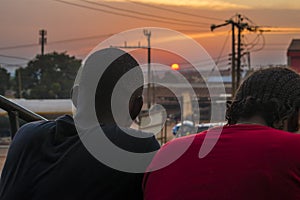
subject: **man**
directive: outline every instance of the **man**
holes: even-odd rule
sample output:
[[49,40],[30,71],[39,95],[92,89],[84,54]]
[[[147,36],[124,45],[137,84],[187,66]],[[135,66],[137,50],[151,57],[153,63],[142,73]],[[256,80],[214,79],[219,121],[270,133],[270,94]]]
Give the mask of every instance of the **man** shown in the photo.
[[[113,168],[97,160],[86,148],[81,139],[82,135],[78,134],[72,117],[68,116],[63,116],[53,121],[43,121],[26,124],[19,130],[11,144],[1,178],[0,187],[0,200],[24,200],[29,199],[34,200],[73,199],[142,199],[142,190],[141,186],[143,173],[130,173],[121,171]],[[97,68],[103,69],[103,74],[100,79],[96,90],[96,94],[92,97],[95,102],[95,109],[99,123],[105,135],[112,143],[126,151],[138,153],[151,152],[159,149],[159,145],[153,135],[147,134],[140,131],[133,130],[123,126],[129,125],[132,120],[136,118],[140,111],[143,103],[142,98],[142,87],[138,88],[132,95],[130,99],[129,104],[121,101],[119,106],[123,107],[130,115],[131,119],[127,119],[125,113],[119,113],[124,119],[121,125],[116,122],[112,113],[111,101],[114,88],[121,77],[134,68],[138,67],[138,63],[129,54],[117,49],[110,48],[97,51],[86,60],[82,71],[94,67],[92,64],[96,64]],[[85,110],[80,103],[86,100],[77,98],[78,88],[77,86],[74,91],[76,93],[73,97],[74,103],[78,111],[77,117],[81,115],[80,111]],[[141,70],[139,69],[135,80],[130,81],[139,81],[138,86],[143,84],[143,75]],[[112,61],[106,69],[102,61],[110,59]],[[100,152],[100,153],[109,155],[109,152]],[[128,85],[124,85],[125,90]],[[130,136],[125,132],[130,132]]]
[[[210,129],[199,134],[181,138],[172,141],[161,148],[152,161],[149,170],[159,169],[147,174],[144,178],[144,199],[149,200],[157,200],[182,199],[186,200],[197,199],[215,199],[219,200],[226,199],[235,200],[286,199],[292,200],[300,199],[300,135],[284,131],[287,119],[295,113],[299,107],[300,93],[300,75],[287,68],[271,68],[263,70],[256,71],[242,83],[227,111],[228,125]],[[190,146],[178,159],[164,168],[158,169],[165,160],[173,156],[173,152],[189,144],[190,141]],[[206,156],[201,155],[201,147],[207,145],[216,144]]]

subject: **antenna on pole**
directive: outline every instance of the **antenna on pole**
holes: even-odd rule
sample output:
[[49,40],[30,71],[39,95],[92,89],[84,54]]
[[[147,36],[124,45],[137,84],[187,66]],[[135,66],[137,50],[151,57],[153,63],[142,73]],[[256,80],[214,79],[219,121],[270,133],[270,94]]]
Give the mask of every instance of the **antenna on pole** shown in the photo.
[[[225,23],[218,25],[211,25],[211,31],[212,31],[217,28],[231,24],[232,26],[232,51],[231,56],[232,84],[232,97],[234,97],[236,89],[238,88],[240,84],[241,68],[242,48],[241,50],[241,34],[244,29],[246,29],[250,31],[254,31],[252,29],[253,27],[248,25],[248,23],[243,23],[243,19],[241,15],[237,13],[237,22],[236,22],[231,19],[225,21]],[[239,29],[238,30],[237,54],[236,56],[236,52],[235,33],[235,28]]]
[[40,38],[39,39],[39,43],[41,46],[41,55],[44,55],[44,47],[46,43],[47,45],[47,37],[46,39],[47,31],[43,29],[39,31]]
[[147,92],[148,100],[147,105],[149,110],[151,106],[150,90],[152,89],[152,93],[154,97],[154,87],[151,86],[153,86],[151,82],[152,81],[151,72],[151,48],[150,44],[151,32],[150,30],[144,29],[143,31],[145,36],[147,37],[148,47],[147,46],[148,52],[148,87]]

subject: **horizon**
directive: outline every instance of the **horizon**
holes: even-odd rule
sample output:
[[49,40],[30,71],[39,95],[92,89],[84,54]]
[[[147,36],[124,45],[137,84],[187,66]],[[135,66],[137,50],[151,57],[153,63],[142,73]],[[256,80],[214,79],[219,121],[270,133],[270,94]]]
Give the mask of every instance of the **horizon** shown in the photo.
[[[32,0],[28,1],[4,0],[0,9],[2,27],[0,42],[0,64],[11,71],[21,66],[26,67],[26,63],[40,53],[39,37],[38,33],[41,28],[47,30],[47,43],[45,47],[45,53],[55,52],[64,52],[79,59],[83,59],[97,44],[106,39],[111,35],[134,28],[147,27],[164,27],[184,33],[198,42],[217,63],[217,66],[221,69],[228,67],[228,55],[231,51],[230,26],[222,27],[211,32],[209,27],[213,24],[221,24],[237,13],[241,14],[253,24],[261,27],[265,32],[258,38],[258,33],[244,33],[244,43],[252,44],[257,43],[253,48],[251,54],[251,62],[252,66],[277,65],[287,65],[287,49],[292,39],[300,38],[300,11],[300,2],[279,0],[242,2],[236,0],[210,1],[202,1],[198,0],[188,1],[179,1],[180,5],[168,0],[163,1],[151,0],[134,1],[128,0],[89,1],[83,0],[48,0],[44,1]],[[146,44],[146,37],[142,34],[136,37],[142,45]]]

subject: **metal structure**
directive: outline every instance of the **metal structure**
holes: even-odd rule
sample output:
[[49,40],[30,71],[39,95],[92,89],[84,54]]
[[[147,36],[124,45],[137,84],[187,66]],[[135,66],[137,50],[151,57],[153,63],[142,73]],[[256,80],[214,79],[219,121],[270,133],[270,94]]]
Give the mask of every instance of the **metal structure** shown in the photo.
[[44,47],[47,42],[47,37],[46,39],[47,31],[43,29],[39,31],[40,38],[39,39],[39,43],[41,46],[41,55],[44,55]]
[[11,135],[12,140],[20,125],[18,120],[22,119],[28,122],[33,121],[43,120],[47,120],[47,119],[23,107],[13,102],[1,95],[0,96],[0,108],[4,110],[8,113],[10,125]]
[[[250,27],[247,23],[243,23],[243,19],[241,15],[237,15],[238,19],[237,22],[231,19],[225,21],[225,23],[218,25],[211,25],[211,31],[212,31],[217,28],[229,25],[229,23],[232,27],[232,51],[231,55],[232,75],[232,97],[234,97],[235,92],[239,85],[241,80],[241,60],[242,56],[241,41],[241,34],[244,29],[251,31]],[[237,49],[237,54],[236,56],[236,52],[235,33],[235,28],[238,28]]]

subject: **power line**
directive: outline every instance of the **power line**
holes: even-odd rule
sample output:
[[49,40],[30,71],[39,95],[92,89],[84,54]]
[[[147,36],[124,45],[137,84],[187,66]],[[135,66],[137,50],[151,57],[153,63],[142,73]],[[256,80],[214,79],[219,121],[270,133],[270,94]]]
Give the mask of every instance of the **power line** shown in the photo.
[[[241,68],[242,48],[241,39],[242,33],[245,29],[249,31],[258,31],[258,26],[251,26],[247,23],[243,22],[244,18],[241,14],[235,14],[235,19],[231,18],[231,19],[225,21],[225,23],[217,25],[213,24],[211,27],[212,32],[214,29],[229,25],[231,25],[232,31],[232,50],[231,57],[232,85],[232,96],[234,96],[236,90],[239,86],[241,77]],[[238,30],[237,45],[236,47],[235,36],[235,28],[239,29]],[[261,50],[264,46],[264,39],[263,41],[263,45],[261,49],[257,49],[257,50]],[[236,55],[235,51],[237,48],[237,55]],[[259,30],[261,35],[262,31]],[[237,62],[236,66],[235,62]],[[248,17],[247,20],[249,21]]]
[[208,28],[205,28],[201,29],[194,30],[190,29],[174,29],[180,32],[192,33],[193,32],[199,33],[200,32],[206,32],[210,29]]
[[0,54],[0,57],[13,58],[14,59],[25,60],[29,61],[30,59],[22,57],[14,56],[10,55],[6,55]]
[[140,20],[153,21],[161,23],[163,23],[177,25],[195,27],[195,25],[187,24],[186,23],[172,22],[163,20],[153,19],[150,18],[137,16],[123,13],[120,13],[112,11],[105,10],[98,8],[91,7],[80,4],[69,2],[68,2],[61,0],[52,0],[58,2],[65,4],[74,6],[91,10],[98,11],[106,13],[115,15],[128,17]]
[[82,37],[69,39],[61,40],[53,41],[48,43],[49,45],[52,44],[65,43],[79,41],[94,39],[96,39],[104,37],[108,37],[113,35],[116,33],[110,33],[112,34],[108,34],[98,35],[92,36]]
[[284,49],[280,49],[268,48],[264,48],[264,51],[285,51],[286,52],[288,50]]
[[[49,42],[48,41],[48,45],[58,44],[61,43],[65,43],[79,41],[94,39],[95,39],[103,37],[108,37],[114,34],[113,32],[112,34],[108,34],[98,35],[83,37],[75,38],[60,40]],[[12,46],[0,47],[0,50],[4,50],[15,49],[21,48],[36,47],[40,45],[38,44],[24,44],[20,45]]]
[[171,12],[178,14],[180,14],[190,16],[206,19],[219,21],[223,21],[223,19],[218,18],[210,17],[194,14],[181,11],[175,10],[176,9],[165,8],[153,5],[148,4],[135,1],[129,0],[126,1],[129,2],[130,2],[134,4],[141,5],[147,7],[149,7],[158,9]]
[[[160,16],[150,14],[136,11],[135,10],[131,10],[122,8],[118,8],[113,6],[108,5],[99,3],[97,2],[93,2],[86,0],[80,0],[80,1],[95,5],[107,8],[124,12],[137,14],[139,15],[146,16],[150,17],[157,18],[161,19],[162,17]],[[199,24],[205,25],[209,25],[209,23],[203,23],[195,21],[180,19],[173,18],[169,17],[163,17],[166,20],[177,21],[187,23],[191,23],[191,25],[201,25]]]
[[225,48],[226,43],[227,44],[229,37],[231,31],[229,31],[227,36],[224,42],[218,57],[215,63],[216,63],[217,66],[219,62],[221,57],[222,57],[223,52]]
[[[212,60],[215,62],[215,60],[220,59],[218,60],[223,60],[220,58],[226,58],[227,62],[228,60],[228,55],[219,55],[218,57],[212,58],[203,59],[196,61],[195,61],[192,63],[188,62],[181,62],[177,64],[182,65],[188,65],[186,64],[192,65],[194,63],[196,65],[205,64],[210,64]],[[193,69],[193,66],[192,67]]]
[[260,34],[262,38],[263,42],[261,46],[262,47],[256,48],[258,49],[251,50],[251,52],[255,52],[260,51],[263,49],[264,49],[266,43],[265,42],[265,38],[263,34]]
[[250,42],[248,42],[246,37],[243,37],[243,44],[245,47],[247,51],[248,51],[252,50],[255,46],[259,44],[260,40],[260,33],[259,35],[255,35],[257,36]]
[[0,47],[0,50],[6,50],[13,49],[22,48],[35,47],[39,45],[37,44],[23,44],[23,45],[9,46],[4,47]]
[[291,34],[295,34],[300,32],[300,30],[282,30],[284,29],[280,30],[281,29],[277,30],[267,29],[261,29],[265,32],[269,32],[282,33]]
[[270,46],[286,46],[290,44],[285,43],[269,43],[265,45]]

